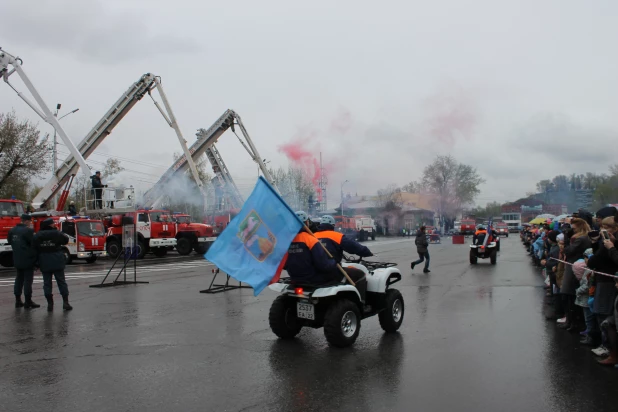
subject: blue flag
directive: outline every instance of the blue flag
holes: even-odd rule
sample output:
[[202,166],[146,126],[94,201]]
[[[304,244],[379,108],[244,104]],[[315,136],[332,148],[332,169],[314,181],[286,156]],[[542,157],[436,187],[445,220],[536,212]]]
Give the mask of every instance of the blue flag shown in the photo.
[[303,224],[294,212],[263,177],[259,177],[253,192],[244,204],[240,212],[228,225],[211,246],[204,257],[238,281],[247,283],[253,287],[255,297],[265,288],[281,268],[281,264],[293,239],[299,231]]

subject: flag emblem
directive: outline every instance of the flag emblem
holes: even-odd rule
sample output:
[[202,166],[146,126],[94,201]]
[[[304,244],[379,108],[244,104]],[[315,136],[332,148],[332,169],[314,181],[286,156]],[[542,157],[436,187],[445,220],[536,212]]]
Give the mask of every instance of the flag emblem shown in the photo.
[[239,225],[238,228],[237,236],[244,245],[246,250],[257,260],[261,262],[265,260],[273,251],[276,244],[276,238],[260,217],[256,211],[252,210]]

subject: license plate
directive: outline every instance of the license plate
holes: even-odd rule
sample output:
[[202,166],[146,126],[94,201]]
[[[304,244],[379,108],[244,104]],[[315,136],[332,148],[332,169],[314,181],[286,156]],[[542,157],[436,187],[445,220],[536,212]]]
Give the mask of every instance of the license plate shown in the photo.
[[313,320],[315,319],[314,306],[315,305],[298,302],[297,303],[297,317],[300,318],[304,319]]

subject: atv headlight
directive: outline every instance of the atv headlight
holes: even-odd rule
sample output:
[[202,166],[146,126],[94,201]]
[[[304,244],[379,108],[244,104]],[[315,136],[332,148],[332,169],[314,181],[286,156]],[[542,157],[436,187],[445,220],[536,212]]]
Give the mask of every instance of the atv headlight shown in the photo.
[[79,252],[83,252],[85,251],[85,247],[84,243],[80,242],[79,242],[78,246],[78,250]]

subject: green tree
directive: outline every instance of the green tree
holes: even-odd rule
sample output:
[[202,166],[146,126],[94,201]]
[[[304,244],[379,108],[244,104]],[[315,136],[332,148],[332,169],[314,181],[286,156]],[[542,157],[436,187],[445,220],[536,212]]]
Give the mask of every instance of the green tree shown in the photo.
[[37,126],[26,120],[20,121],[13,112],[4,114],[0,113],[0,197],[9,197],[13,195],[22,199],[26,196],[31,180],[40,177],[48,170],[49,160],[48,136],[42,137]]
[[543,193],[547,192],[551,184],[551,181],[548,179],[547,179],[539,181],[536,185],[536,189],[538,193]]

